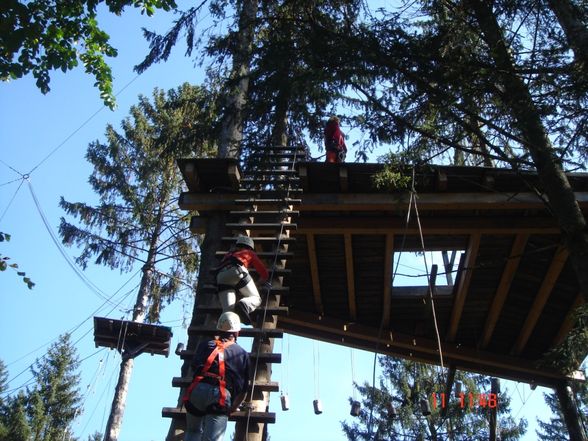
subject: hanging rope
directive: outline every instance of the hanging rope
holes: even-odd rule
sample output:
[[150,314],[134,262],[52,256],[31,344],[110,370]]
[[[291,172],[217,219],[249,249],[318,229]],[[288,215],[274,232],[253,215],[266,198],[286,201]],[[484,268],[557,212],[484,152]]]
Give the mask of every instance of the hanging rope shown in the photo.
[[412,179],[411,190],[412,198],[414,201],[414,206],[422,250],[428,284],[428,293],[431,304],[434,325],[438,347],[441,369],[441,374],[443,381],[445,377],[444,372],[444,364],[442,348],[436,312],[430,280],[430,274],[426,257],[426,252],[422,227],[418,210],[417,198],[418,198],[415,186],[415,170],[413,167],[412,174]]

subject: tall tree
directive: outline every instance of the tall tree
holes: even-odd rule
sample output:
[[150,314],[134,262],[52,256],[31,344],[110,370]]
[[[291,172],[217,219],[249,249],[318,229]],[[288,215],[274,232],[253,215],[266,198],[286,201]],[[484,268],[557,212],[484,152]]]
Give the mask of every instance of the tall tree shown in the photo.
[[[566,441],[569,439],[568,428],[565,421],[558,398],[555,392],[548,394],[544,392],[544,398],[553,415],[547,420],[537,418],[539,428],[536,432],[540,439],[548,439],[556,441]],[[573,397],[580,416],[584,433],[584,437],[588,437],[588,385],[584,382],[574,382]]]
[[80,376],[77,372],[79,365],[76,348],[72,345],[69,334],[63,334],[49,349],[46,355],[37,361],[31,369],[36,384],[33,390],[28,393],[29,418],[35,441],[47,441],[70,440],[69,429],[80,409],[81,395],[79,389]]
[[[97,263],[127,272],[140,263],[141,278],[134,307],[130,319],[135,322],[158,322],[161,309],[186,287],[191,288],[198,261],[195,250],[198,246],[197,238],[190,233],[188,227],[189,217],[179,211],[176,205],[181,186],[181,179],[174,159],[183,156],[206,156],[214,153],[210,128],[214,126],[215,114],[213,95],[203,88],[185,84],[166,93],[156,89],[153,94],[153,102],[141,95],[138,105],[132,107],[128,118],[122,122],[122,133],[117,132],[111,125],[107,126],[105,143],[96,141],[90,145],[86,157],[94,167],[94,172],[88,180],[101,201],[97,206],[67,202],[62,198],[60,205],[69,214],[79,219],[80,227],[61,220],[60,233],[65,244],[81,246],[82,251],[77,260],[84,268],[93,257]],[[128,387],[134,364],[134,357],[123,354],[118,381],[105,434],[105,440],[112,441],[118,439],[123,417]]]
[[36,80],[37,87],[45,94],[50,90],[50,72],[60,69],[64,72],[75,68],[81,60],[87,73],[94,76],[104,103],[111,108],[116,104],[112,90],[112,72],[104,58],[117,56],[117,50],[109,44],[109,35],[100,28],[97,19],[97,6],[104,3],[110,12],[119,16],[127,6],[136,7],[150,16],[159,8],[169,11],[176,3],[172,0],[72,0],[68,1],[58,0],[7,0],[0,3],[0,80],[5,81],[16,79],[31,73]]
[[343,423],[343,430],[350,441],[395,439],[396,440],[489,440],[489,421],[493,410],[497,411],[499,423],[499,435],[501,440],[518,440],[526,431],[526,421],[521,420],[517,425],[510,416],[510,399],[506,393],[502,392],[495,397],[490,395],[491,391],[489,378],[457,371],[455,375],[455,382],[461,384],[461,393],[455,390],[448,393],[445,389],[445,382],[437,367],[416,362],[402,360],[391,357],[379,357],[379,363],[383,370],[379,388],[366,384],[357,387],[362,396],[362,409],[357,423]]
[[31,430],[27,416],[26,400],[27,401],[24,391],[20,391],[16,397],[9,397],[3,405],[2,408],[2,423],[4,427],[0,436],[1,441],[30,441]]

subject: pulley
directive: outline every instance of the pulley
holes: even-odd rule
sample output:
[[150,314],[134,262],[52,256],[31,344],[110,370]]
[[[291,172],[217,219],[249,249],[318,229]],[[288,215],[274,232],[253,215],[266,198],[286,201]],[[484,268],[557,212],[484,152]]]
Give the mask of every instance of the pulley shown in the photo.
[[421,398],[420,401],[420,406],[423,416],[427,416],[431,414],[431,412],[429,402],[427,399],[423,398]]

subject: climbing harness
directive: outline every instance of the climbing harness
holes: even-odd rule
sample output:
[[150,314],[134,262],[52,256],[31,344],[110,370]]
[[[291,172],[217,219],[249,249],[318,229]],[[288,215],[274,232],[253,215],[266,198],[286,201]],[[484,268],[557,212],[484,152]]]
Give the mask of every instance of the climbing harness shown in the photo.
[[[227,413],[228,407],[226,404],[226,385],[225,370],[224,353],[225,349],[234,344],[234,341],[228,341],[224,342],[220,340],[215,340],[215,348],[208,357],[199,375],[196,376],[184,394],[182,401],[188,412],[196,416],[201,416],[212,413],[222,414]],[[190,397],[193,390],[201,382],[207,382],[213,384],[218,384],[220,393],[219,401],[208,406],[206,410],[202,411],[196,408],[190,401]],[[218,375],[210,372],[211,367],[218,357]]]

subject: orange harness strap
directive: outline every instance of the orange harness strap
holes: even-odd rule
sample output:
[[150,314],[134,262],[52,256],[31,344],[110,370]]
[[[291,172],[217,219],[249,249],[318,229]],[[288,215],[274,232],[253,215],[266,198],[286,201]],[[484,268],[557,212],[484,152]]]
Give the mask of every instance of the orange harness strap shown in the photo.
[[[215,348],[208,357],[204,365],[200,374],[196,376],[186,391],[182,399],[183,403],[185,404],[189,402],[192,390],[206,377],[216,379],[219,383],[220,394],[218,406],[224,407],[226,402],[226,386],[225,373],[224,350],[235,342],[231,341],[224,342],[220,340],[215,340],[216,347]],[[218,356],[219,375],[209,372],[212,365]]]

